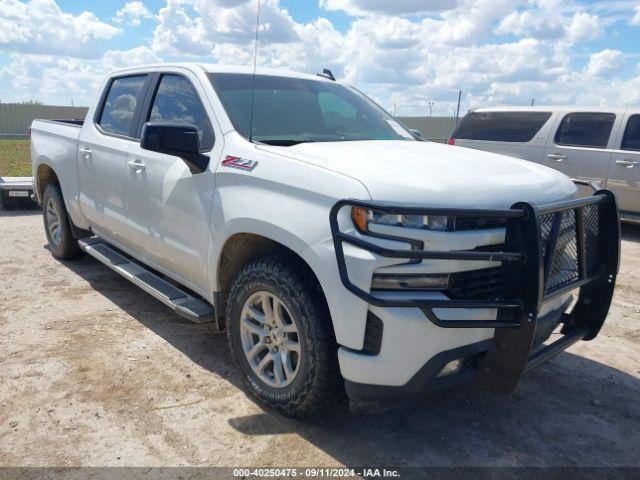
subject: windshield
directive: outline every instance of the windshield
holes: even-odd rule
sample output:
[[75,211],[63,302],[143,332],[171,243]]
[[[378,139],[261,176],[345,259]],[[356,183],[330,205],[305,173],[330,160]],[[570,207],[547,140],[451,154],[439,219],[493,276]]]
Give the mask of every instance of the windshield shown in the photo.
[[358,91],[336,83],[296,78],[262,75],[256,75],[254,80],[250,74],[213,73],[210,78],[236,130],[247,139],[250,135],[252,86],[255,81],[252,135],[253,141],[277,145],[287,146],[305,142],[325,142],[367,140],[414,140],[413,136],[391,116]]

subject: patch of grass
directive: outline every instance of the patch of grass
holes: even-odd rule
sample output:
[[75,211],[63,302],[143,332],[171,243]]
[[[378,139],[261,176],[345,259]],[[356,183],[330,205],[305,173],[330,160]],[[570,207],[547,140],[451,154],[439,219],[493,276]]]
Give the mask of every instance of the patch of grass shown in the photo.
[[14,140],[0,139],[0,176],[31,176],[30,149],[30,140]]

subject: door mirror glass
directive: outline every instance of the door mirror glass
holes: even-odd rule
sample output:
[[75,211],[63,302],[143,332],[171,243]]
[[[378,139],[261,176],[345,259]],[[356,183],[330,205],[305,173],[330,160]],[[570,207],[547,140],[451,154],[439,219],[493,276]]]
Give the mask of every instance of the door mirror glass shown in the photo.
[[193,173],[202,173],[207,167],[210,160],[207,156],[200,154],[200,145],[197,127],[194,125],[157,122],[148,122],[144,124],[141,139],[141,148],[146,150],[181,157],[189,167]]

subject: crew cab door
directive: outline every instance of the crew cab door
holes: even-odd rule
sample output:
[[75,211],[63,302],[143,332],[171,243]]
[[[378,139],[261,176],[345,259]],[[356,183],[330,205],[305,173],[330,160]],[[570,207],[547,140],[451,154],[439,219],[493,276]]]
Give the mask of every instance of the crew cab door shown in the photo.
[[622,214],[640,215],[640,114],[626,113],[625,118],[612,155],[612,159],[607,180],[607,187],[616,193],[619,208]]
[[616,124],[616,114],[604,112],[571,112],[559,116],[554,135],[550,135],[545,151],[544,160],[545,165],[565,173],[568,177],[592,181],[604,186],[612,153],[614,125]]
[[105,88],[93,118],[87,118],[80,135],[77,166],[80,189],[79,201],[81,209],[94,231],[106,239],[127,246],[127,228],[126,224],[127,204],[125,165],[126,154],[131,145],[136,144],[135,132],[143,98],[149,78],[145,73],[129,76],[123,76],[110,79]]
[[[176,156],[144,150],[136,143],[127,152],[126,169],[127,222],[129,235],[139,254],[159,269],[200,293],[208,284],[207,256],[209,241],[209,224],[215,186],[211,168],[202,173],[193,174],[183,160]],[[186,73],[167,73],[155,74],[147,97],[139,128],[141,133],[144,122],[171,122],[196,125],[199,133],[201,153],[218,159],[222,141],[214,149],[214,131],[203,100],[205,96],[198,79]]]

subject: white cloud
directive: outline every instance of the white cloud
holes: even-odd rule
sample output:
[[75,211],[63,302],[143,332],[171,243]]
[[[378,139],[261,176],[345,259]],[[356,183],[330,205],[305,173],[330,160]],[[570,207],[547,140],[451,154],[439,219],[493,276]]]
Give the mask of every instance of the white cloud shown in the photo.
[[[223,0],[193,0],[195,10],[204,20],[208,37],[213,41],[225,41],[238,44],[253,42],[255,30],[257,9],[257,0],[243,1]],[[279,7],[279,0],[262,0],[260,10],[260,37],[263,42],[274,43],[286,43],[298,40],[294,28],[295,22],[284,8]]]
[[600,36],[604,31],[602,21],[598,15],[584,12],[574,12],[558,0],[538,0],[528,9],[513,11],[502,19],[494,32],[500,35],[508,34],[519,36],[528,36],[540,39],[563,39],[575,43],[594,39]]
[[392,15],[409,15],[413,14],[438,12],[448,10],[455,8],[458,2],[457,0],[396,0],[392,1],[388,0],[320,0],[320,7],[331,11],[343,11],[351,15],[358,16],[379,14]]
[[135,0],[127,3],[118,11],[114,19],[115,22],[120,23],[125,23],[131,26],[135,27],[140,25],[142,20],[153,18],[153,16],[146,6],[141,1]]
[[601,20],[597,15],[593,15],[583,12],[579,12],[574,15],[568,28],[567,35],[569,40],[573,42],[580,42],[594,39],[602,35],[604,30]]
[[[313,73],[329,67],[339,78],[359,87],[388,109],[396,103],[398,115],[424,113],[427,100],[435,101],[434,114],[452,114],[459,88],[463,90],[463,108],[500,104],[528,105],[533,97],[537,104],[639,104],[640,70],[623,69],[625,56],[618,51],[612,35],[605,38],[609,48],[595,53],[589,41],[608,32],[614,22],[630,22],[634,14],[633,4],[625,0],[616,3],[615,9],[563,0],[469,0],[443,1],[321,0],[321,6],[328,10],[339,10],[355,16],[343,30],[338,30],[327,18],[318,18],[300,23],[276,0],[262,0],[258,65]],[[252,63],[257,0],[168,0],[157,14],[157,24],[151,39],[140,38],[138,47],[128,51],[111,50],[101,56],[99,47],[109,48],[104,33],[81,32],[88,37],[46,37],[39,43],[29,40],[32,50],[17,49],[15,37],[27,26],[36,34],[50,31],[48,22],[65,18],[65,29],[73,32],[73,22],[82,16],[113,30],[118,30],[90,13],[72,15],[61,12],[53,0],[31,0],[28,4],[14,0],[0,0],[0,50],[24,53],[11,55],[9,64],[0,70],[0,90],[4,99],[34,98],[57,103],[72,96],[76,104],[87,103],[107,71],[122,66],[161,61],[162,57],[248,65]],[[127,3],[114,18],[124,28],[151,15],[144,1]],[[6,11],[9,4],[12,12],[35,8],[38,21]],[[576,67],[576,58],[591,54],[587,67]],[[57,13],[44,17],[40,4]],[[71,57],[90,56],[94,59],[84,60]],[[48,28],[30,27],[38,22]]]
[[212,52],[214,45],[208,39],[202,18],[192,18],[192,13],[180,0],[167,0],[167,5],[159,10],[159,23],[154,32],[151,46],[154,51],[161,53],[195,55],[206,55]]
[[148,47],[140,46],[127,51],[108,51],[101,58],[91,60],[76,58],[45,55],[12,55],[10,64],[0,70],[0,80],[9,84],[11,97],[3,96],[4,101],[24,99],[32,99],[55,105],[68,104],[73,100],[75,105],[89,105],[97,94],[100,83],[109,71],[136,65],[162,62]]
[[491,37],[497,21],[510,13],[518,3],[513,0],[465,0],[455,9],[442,13],[443,22],[434,21],[433,26],[437,31],[437,40],[442,43],[449,43],[459,45],[468,45],[477,44],[485,41]]
[[635,7],[635,12],[634,16],[630,19],[629,23],[634,26],[640,26],[640,4]]
[[586,70],[587,74],[596,77],[607,77],[613,75],[622,68],[625,63],[625,59],[621,51],[617,50],[606,49],[596,53],[591,54]]
[[0,0],[0,50],[7,52],[17,52],[31,54],[65,55],[74,57],[93,58],[100,55],[98,45],[99,41],[110,39],[120,33],[119,29],[102,21],[93,13],[85,11],[77,15],[62,12],[55,0],[31,0],[25,3],[15,0]]
[[[154,32],[152,47],[155,51],[162,53],[185,53],[191,55],[211,55],[216,45],[224,44],[239,45],[249,45],[254,41],[257,10],[257,0],[167,0],[167,5],[160,10],[158,26]],[[277,0],[261,0],[259,40],[264,43],[288,43],[297,41],[296,24],[285,9],[280,8]]]
[[503,18],[496,30],[496,34],[509,34],[519,36],[531,36],[537,38],[549,39],[562,37],[565,33],[565,27],[562,21],[562,16],[549,14],[547,11],[533,10],[520,11],[522,12],[515,11]]

